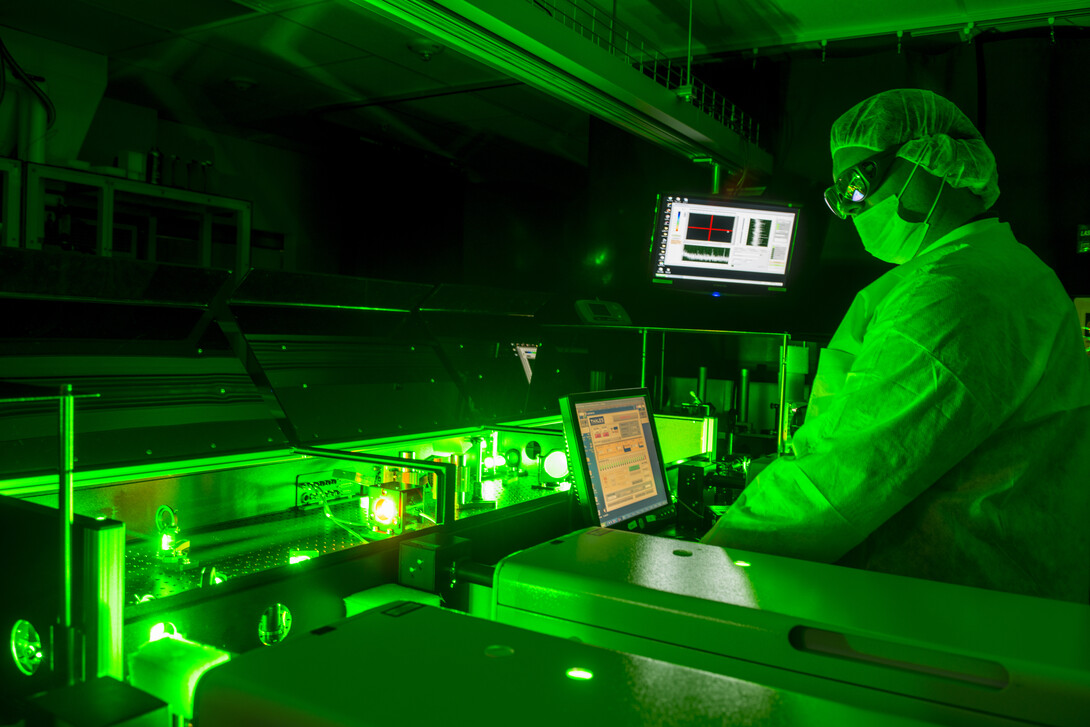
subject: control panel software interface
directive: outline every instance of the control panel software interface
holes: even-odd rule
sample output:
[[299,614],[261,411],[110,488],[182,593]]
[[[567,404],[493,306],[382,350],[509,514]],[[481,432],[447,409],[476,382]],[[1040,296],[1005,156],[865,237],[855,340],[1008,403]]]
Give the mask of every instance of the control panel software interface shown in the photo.
[[798,218],[797,208],[739,201],[669,195],[661,197],[651,258],[653,278],[662,282],[689,283],[684,287],[695,287],[723,285],[784,286]]
[[660,470],[646,397],[636,397],[575,404],[576,416],[588,467],[589,480],[594,496],[600,523],[604,527],[628,520],[668,504],[669,498],[663,474]]

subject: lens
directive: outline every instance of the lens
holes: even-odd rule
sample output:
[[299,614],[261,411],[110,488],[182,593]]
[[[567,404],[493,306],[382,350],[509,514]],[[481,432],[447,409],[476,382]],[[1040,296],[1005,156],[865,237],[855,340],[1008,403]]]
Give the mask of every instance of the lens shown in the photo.
[[829,187],[824,194],[824,198],[827,205],[832,213],[841,219],[846,219],[846,214],[840,210],[839,195],[834,187]]

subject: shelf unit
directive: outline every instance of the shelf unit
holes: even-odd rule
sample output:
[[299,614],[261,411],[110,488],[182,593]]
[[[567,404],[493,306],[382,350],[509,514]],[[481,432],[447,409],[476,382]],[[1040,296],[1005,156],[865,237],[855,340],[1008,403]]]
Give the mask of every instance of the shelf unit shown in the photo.
[[[37,249],[57,245],[105,257],[117,256],[166,263],[230,269],[240,276],[249,269],[252,214],[252,202],[163,186],[79,170],[27,162],[24,173],[26,248]],[[233,225],[233,232],[226,243],[214,228]],[[11,244],[7,222],[5,218],[4,244]],[[17,173],[8,173],[7,178],[19,178]],[[5,183],[5,201],[10,198]],[[18,224],[14,246],[18,246]]]

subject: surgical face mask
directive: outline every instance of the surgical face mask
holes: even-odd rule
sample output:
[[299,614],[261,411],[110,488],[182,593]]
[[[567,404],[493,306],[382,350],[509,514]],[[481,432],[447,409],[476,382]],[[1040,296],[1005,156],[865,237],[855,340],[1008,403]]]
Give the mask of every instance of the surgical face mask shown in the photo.
[[898,214],[900,198],[911,181],[919,165],[916,164],[902,188],[898,193],[878,202],[867,209],[853,216],[853,221],[865,249],[874,256],[884,261],[899,264],[905,263],[913,258],[921,247],[930,227],[929,221],[941,195],[941,186],[929,211],[923,222],[907,222]]

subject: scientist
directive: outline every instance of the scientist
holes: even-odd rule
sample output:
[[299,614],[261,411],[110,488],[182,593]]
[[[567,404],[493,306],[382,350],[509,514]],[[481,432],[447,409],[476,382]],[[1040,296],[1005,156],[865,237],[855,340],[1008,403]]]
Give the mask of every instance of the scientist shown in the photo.
[[805,424],[795,433],[792,455],[779,458],[759,474],[701,542],[934,580],[1085,603],[1090,595],[1090,369],[1072,302],[1051,270],[1014,238],[1009,225],[985,214],[999,196],[995,159],[978,130],[951,102],[927,90],[903,89],[882,92],[855,105],[832,125],[833,184],[824,196],[835,215],[851,219],[868,253],[898,266],[858,293],[819,362]]

